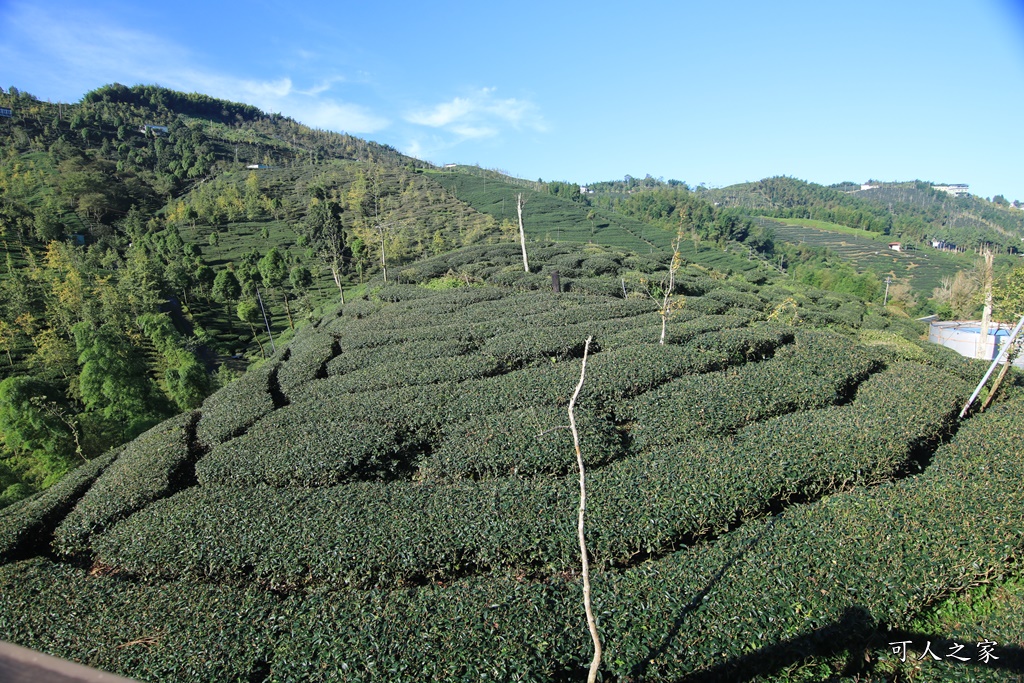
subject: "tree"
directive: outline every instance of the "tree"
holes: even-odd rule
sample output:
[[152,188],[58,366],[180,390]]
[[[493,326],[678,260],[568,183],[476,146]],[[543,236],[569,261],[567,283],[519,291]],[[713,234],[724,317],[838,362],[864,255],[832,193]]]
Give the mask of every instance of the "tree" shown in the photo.
[[669,300],[674,295],[675,285],[675,276],[681,265],[681,259],[679,250],[683,235],[683,230],[681,226],[679,231],[673,243],[673,254],[669,269],[667,281],[662,284],[664,290],[659,310],[662,322],[659,344],[664,345],[665,341],[668,320],[672,313],[682,305],[675,300]]
[[374,222],[374,230],[376,231],[380,244],[380,251],[381,265],[384,281],[388,281],[386,256],[388,244],[388,239],[393,237],[398,228],[398,224],[391,220],[380,219]]
[[209,392],[209,378],[203,365],[192,352],[185,347],[185,340],[175,327],[170,317],[163,313],[150,313],[139,317],[137,322],[156,348],[162,354],[163,386],[166,395],[182,410],[189,410],[198,407]]
[[261,315],[259,307],[257,303],[250,300],[243,300],[238,303],[237,310],[238,318],[249,325],[252,337],[258,343],[262,356],[265,360],[266,356],[265,350],[255,331],[255,325],[258,325],[261,319]]
[[343,271],[347,234],[342,220],[343,208],[339,203],[329,200],[318,200],[314,198],[307,216],[299,226],[299,230],[313,250],[315,256],[329,269],[338,288],[342,303],[344,303],[344,292],[341,277]]
[[241,294],[241,287],[235,274],[230,270],[225,269],[218,272],[215,276],[211,292],[211,296],[217,301],[227,305],[229,302],[237,300]]
[[1024,265],[1019,265],[999,278],[993,288],[993,308],[997,320],[1008,321],[1018,321],[1024,314]]
[[109,429],[123,441],[134,436],[157,421],[163,412],[155,385],[150,377],[143,355],[122,335],[109,324],[95,328],[87,321],[74,326],[74,331],[80,369],[77,385],[77,390],[86,409],[101,416]]
[[5,353],[7,357],[9,365],[13,367],[13,360],[11,351],[15,348],[17,337],[17,328],[1,319],[0,320],[0,347]]
[[265,286],[275,290],[280,289],[284,302],[290,329],[294,329],[287,291],[284,286],[288,279],[288,266],[282,254],[276,247],[272,247],[258,263],[258,268],[262,279]]
[[37,379],[23,376],[11,376],[0,382],[0,439],[11,452],[32,457],[35,470],[34,477],[42,483],[47,479],[58,477],[70,468],[69,458],[74,450],[72,433],[66,423],[40,405],[40,401],[49,401],[51,396],[61,396],[58,386]]
[[941,279],[941,286],[934,288],[932,298],[936,303],[949,317],[958,318],[968,318],[976,311],[981,282],[980,273],[975,269],[970,271],[959,271],[953,276],[946,276]]

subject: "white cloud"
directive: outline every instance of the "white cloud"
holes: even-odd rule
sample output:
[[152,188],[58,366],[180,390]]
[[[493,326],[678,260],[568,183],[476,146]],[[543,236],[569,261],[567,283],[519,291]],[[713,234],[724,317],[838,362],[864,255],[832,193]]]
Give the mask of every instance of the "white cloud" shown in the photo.
[[496,136],[499,132],[497,128],[484,126],[455,125],[450,127],[451,131],[467,139],[476,139]]
[[[17,35],[19,42],[27,46],[26,52],[47,55],[46,64],[36,66],[28,56],[19,60],[16,69],[21,72],[33,69],[42,81],[70,83],[92,87],[115,82],[126,84],[155,84],[188,92],[192,91],[256,106],[267,111],[282,113],[308,125],[353,133],[373,133],[390,125],[390,121],[365,107],[324,95],[336,84],[345,80],[342,76],[329,77],[305,89],[297,88],[289,76],[270,79],[240,78],[202,66],[203,57],[178,44],[148,32],[122,27],[105,17],[94,16],[85,10],[58,13],[21,3],[12,3],[6,13],[9,33]],[[0,47],[0,58],[17,56],[13,51]],[[63,74],[60,79],[50,74]]]
[[466,139],[475,139],[498,136],[503,125],[517,129],[529,128],[541,132],[546,131],[546,125],[536,105],[531,102],[514,98],[501,99],[494,96],[495,88],[483,88],[463,97],[457,97],[430,107],[412,111],[406,114],[405,120],[413,124],[446,130]]
[[412,140],[404,146],[403,153],[409,156],[419,159],[425,159],[426,157],[427,151],[423,145],[419,140]]
[[432,110],[426,111],[413,112],[406,116],[406,120],[412,123],[433,127],[443,127],[465,118],[473,114],[475,108],[472,102],[467,99],[456,97],[450,102],[438,104]]
[[390,125],[390,121],[359,105],[322,101],[312,101],[309,105],[303,106],[302,101],[296,98],[293,104],[299,108],[295,113],[289,115],[305,124],[315,127],[332,130],[363,134],[372,133],[385,129]]

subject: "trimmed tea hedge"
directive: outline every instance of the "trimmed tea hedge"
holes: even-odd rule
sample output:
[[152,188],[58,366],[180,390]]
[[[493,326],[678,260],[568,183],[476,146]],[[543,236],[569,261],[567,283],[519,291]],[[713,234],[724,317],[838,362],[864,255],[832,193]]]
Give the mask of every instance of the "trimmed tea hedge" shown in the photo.
[[679,379],[633,401],[629,414],[636,425],[633,434],[639,449],[668,445],[685,439],[727,434],[750,422],[798,410],[827,406],[848,398],[858,383],[880,367],[879,362],[858,351],[852,343],[840,337],[803,333],[797,337],[797,343],[787,347],[767,362],[746,365],[720,373]]
[[41,494],[7,507],[0,511],[0,565],[44,549],[54,528],[102,473],[121,454],[121,449],[114,449],[74,470]]
[[[541,477],[534,479],[492,479],[431,485],[420,483],[359,484],[308,491],[203,486],[152,505],[93,542],[100,558],[107,563],[155,576],[195,575],[219,581],[248,574],[273,586],[295,586],[309,582],[370,587],[426,578],[440,580],[502,567],[549,572],[571,570],[575,561],[574,514],[576,483],[571,477],[558,480]],[[936,442],[947,430],[966,386],[925,366],[909,364],[885,373],[854,404],[829,411],[816,411],[793,427],[792,420],[738,435],[734,443],[719,442],[616,462],[589,474],[588,544],[597,564],[625,564],[638,554],[667,552],[684,539],[724,529],[737,518],[765,513],[771,503],[793,496],[815,496],[857,483],[876,483],[908,468],[918,446]],[[864,427],[887,428],[885,410],[903,427],[897,433],[865,434]]]
[[249,370],[241,377],[206,399],[200,409],[201,416],[197,429],[197,437],[203,444],[212,445],[228,440],[242,433],[258,420],[275,409],[275,399],[272,391],[277,382],[276,374],[280,365],[276,362],[268,362]]
[[[506,367],[499,359],[473,354],[468,355],[419,360],[410,359],[398,360],[388,363],[374,363],[360,369],[353,369],[344,374],[331,377],[332,390],[343,393],[375,391],[398,387],[434,384],[444,382],[458,382],[500,374]],[[336,368],[343,364],[337,363]],[[296,391],[297,396],[303,395]]]
[[289,345],[290,354],[287,361],[282,363],[277,373],[277,380],[281,390],[285,395],[289,395],[304,384],[317,378],[327,377],[327,364],[332,358],[340,353],[340,344],[334,336],[316,331],[302,331]]
[[410,469],[415,455],[436,429],[431,392],[411,387],[394,391],[344,394],[334,390],[332,379],[323,381],[332,385],[324,400],[306,398],[274,412],[242,436],[213,448],[196,466],[196,475],[202,485],[219,484],[289,486],[326,486],[354,479],[390,478]]
[[730,308],[748,309],[754,311],[762,311],[766,304],[756,295],[731,289],[721,288],[706,294],[705,298],[718,301],[726,305]]
[[269,663],[273,658],[273,643],[289,629],[276,597],[259,589],[195,584],[144,584],[124,580],[109,568],[97,567],[94,572],[38,558],[0,568],[0,630],[5,640],[96,668],[150,681],[236,681],[263,680],[269,672]]
[[[483,416],[453,425],[443,427],[441,445],[420,466],[421,475],[429,479],[473,478],[501,476],[528,476],[542,473],[563,474],[576,467],[576,457],[566,409],[552,408],[528,408],[500,414]],[[623,437],[610,422],[582,412],[577,417],[578,431],[587,435],[580,447],[587,466],[603,465],[624,455]]]
[[463,325],[444,325],[430,324],[417,327],[407,327],[377,330],[362,330],[356,326],[353,330],[346,330],[350,323],[341,317],[321,329],[331,334],[338,334],[343,352],[353,349],[378,347],[420,341],[438,341],[442,342],[455,340],[473,342],[474,333]]
[[761,360],[771,357],[777,349],[793,341],[793,332],[785,328],[764,326],[756,328],[726,329],[693,336],[685,346],[651,344],[631,345],[594,355],[582,395],[584,405],[592,403],[616,414],[624,414],[627,407],[621,399],[638,396],[678,377],[701,374],[748,362]]
[[477,343],[460,340],[452,341],[428,341],[410,342],[388,346],[345,350],[326,364],[328,376],[337,376],[374,367],[392,365],[406,360],[416,361],[463,356],[477,349]]
[[[770,675],[806,657],[849,650],[851,663],[873,628],[904,625],[925,604],[983,577],[1007,570],[1009,559],[1024,547],[1024,500],[1018,482],[1024,473],[1015,446],[1024,436],[1018,415],[988,415],[985,426],[971,425],[936,454],[936,471],[897,483],[835,496],[812,505],[800,506],[775,519],[746,525],[711,544],[701,545],[624,572],[598,572],[593,577],[593,597],[605,653],[601,671],[620,680],[679,681],[692,674],[709,681]],[[546,681],[578,677],[589,662],[589,642],[579,596],[579,579],[558,578],[532,583],[495,577],[420,588],[415,591],[318,593],[286,602],[291,630],[277,644],[274,673],[282,679],[330,680],[339,669],[353,680],[368,680],[384,671],[394,680],[483,678]],[[306,656],[311,642],[318,642],[316,659]],[[977,524],[992,519],[982,534]]]
[[194,483],[193,465],[198,455],[191,443],[198,413],[182,413],[154,427],[127,445],[115,462],[108,466],[65,518],[55,532],[54,545],[58,552],[69,554],[87,551],[89,537],[141,509],[156,499],[167,496],[179,489]]

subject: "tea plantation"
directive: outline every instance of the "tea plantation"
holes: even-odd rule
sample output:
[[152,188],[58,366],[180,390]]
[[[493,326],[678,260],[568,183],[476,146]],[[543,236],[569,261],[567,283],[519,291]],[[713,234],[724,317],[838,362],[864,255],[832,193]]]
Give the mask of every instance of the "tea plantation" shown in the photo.
[[[135,441],[87,464],[44,493],[0,511],[0,639],[147,681],[567,681],[584,679],[592,651],[583,610],[575,525],[579,491],[566,407],[580,375],[585,338],[594,336],[577,413],[588,483],[587,533],[595,610],[605,649],[601,672],[604,681],[810,680],[901,676],[887,646],[893,640],[940,641],[946,634],[916,634],[910,627],[929,608],[974,586],[1015,574],[1024,543],[1023,393],[1015,385],[991,409],[960,422],[956,415],[985,368],[940,349],[920,346],[915,325],[842,295],[788,288],[784,282],[684,267],[664,346],[654,287],[666,273],[657,261],[598,247],[547,245],[530,254],[534,273],[522,273],[517,246],[489,245],[460,250],[406,267],[400,285],[379,283],[297,334],[290,345],[191,411],[157,426]],[[1019,670],[1024,633],[1002,631],[992,660],[968,662],[934,661],[916,673],[930,680],[1001,680]],[[561,271],[562,293],[551,291],[551,270]]]

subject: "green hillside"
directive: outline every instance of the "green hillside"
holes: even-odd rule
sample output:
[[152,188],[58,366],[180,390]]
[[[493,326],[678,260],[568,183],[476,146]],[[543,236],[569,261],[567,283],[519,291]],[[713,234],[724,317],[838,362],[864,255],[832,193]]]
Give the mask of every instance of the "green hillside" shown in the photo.
[[[949,596],[1010,573],[1024,544],[1020,488],[1020,390],[961,425],[955,415],[984,368],[942,349],[919,346],[916,324],[851,296],[729,277],[692,265],[679,270],[666,344],[657,344],[662,323],[655,288],[666,283],[667,268],[646,256],[595,246],[548,243],[532,247],[533,273],[523,272],[517,244],[471,246],[405,266],[402,285],[374,280],[365,296],[338,306],[268,360],[190,410],[71,473],[47,492],[0,511],[0,632],[6,640],[143,680],[582,680],[591,654],[580,597],[575,525],[578,489],[565,407],[580,376],[584,339],[594,337],[577,414],[588,475],[587,534],[606,681],[821,680],[830,676],[887,676],[899,667],[887,644],[897,636],[919,648],[955,634],[989,635],[963,623],[948,633],[919,632],[922,616]],[[998,679],[1011,671],[1023,632],[1001,630],[993,661],[957,667],[940,661],[926,668],[927,680]],[[560,272],[563,292],[550,291],[553,270]]]
[[827,187],[787,177],[775,177],[709,191],[708,197],[723,206],[736,207],[752,214],[781,218],[807,218],[827,221],[882,234],[901,240],[925,243],[930,240],[943,240],[970,249],[985,244],[994,246],[997,251],[1020,251],[1024,230],[1024,211],[971,195],[956,197],[935,189],[931,183],[919,181],[897,183],[871,182],[872,189],[862,190],[853,183]]
[[[1002,306],[1024,221],[1000,202],[943,196],[926,183],[890,183],[869,191],[776,178],[714,191],[649,177],[591,184],[528,181],[473,167],[437,168],[376,143],[318,130],[254,107],[156,87],[113,84],[69,104],[50,104],[13,88],[0,98],[13,112],[0,134],[0,639],[146,681],[478,680],[583,681],[591,647],[582,608],[576,522],[579,488],[566,408],[589,354],[576,418],[588,472],[587,540],[606,681],[1003,680],[1022,671],[1018,560],[1024,545],[1020,450],[1024,388],[1015,370],[993,408],[962,421],[956,415],[986,367],[920,341],[925,329],[913,316],[954,307],[931,291],[973,265],[971,254],[884,250],[892,238],[916,244],[933,237],[1000,248],[998,306]],[[969,663],[924,660],[924,644],[947,649],[966,639]],[[515,207],[522,193],[530,270],[523,269]],[[893,641],[910,643],[907,662],[892,654]],[[982,660],[984,640],[994,640],[996,659]],[[884,276],[897,281],[883,307]],[[960,310],[980,300],[962,293]]]
[[[524,230],[529,238],[535,239],[603,245],[614,248],[631,250],[641,254],[659,254],[666,260],[672,249],[672,243],[679,232],[679,225],[639,212],[632,212],[613,205],[606,205],[578,195],[575,201],[551,194],[552,189],[565,183],[533,183],[472,167],[460,167],[454,171],[437,171],[432,173],[443,186],[457,198],[481,213],[492,216],[508,232],[519,229],[515,197],[521,193],[526,201],[524,212]],[[757,261],[749,258],[748,249],[707,241],[720,235],[710,230],[695,240],[684,240],[680,246],[681,256],[687,261],[725,272],[753,272],[766,270]]]
[[149,86],[126,87],[114,84],[89,93],[77,104],[52,104],[15,89],[0,94],[0,105],[13,109],[0,132],[0,393],[0,506],[46,488],[81,461],[95,457],[177,412],[196,408],[204,398],[331,306],[348,290],[391,267],[399,280],[401,264],[468,244],[502,239],[494,220],[457,201],[421,170],[427,165],[376,143],[314,129],[246,105]]

